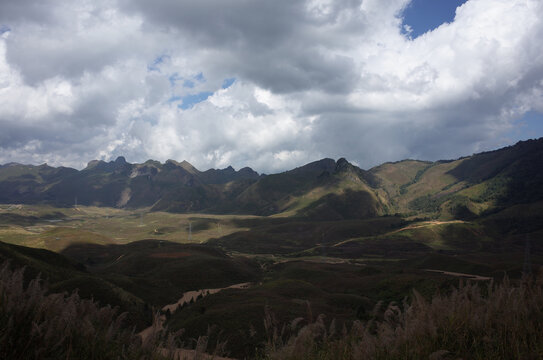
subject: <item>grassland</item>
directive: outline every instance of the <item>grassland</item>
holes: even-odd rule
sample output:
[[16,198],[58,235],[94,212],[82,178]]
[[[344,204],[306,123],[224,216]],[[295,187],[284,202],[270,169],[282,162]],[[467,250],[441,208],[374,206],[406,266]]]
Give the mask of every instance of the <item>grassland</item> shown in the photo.
[[353,326],[353,321],[372,320],[372,309],[380,303],[400,303],[415,290],[428,300],[435,292],[446,293],[468,274],[501,281],[505,273],[517,280],[526,269],[526,240],[531,239],[530,259],[533,271],[543,263],[543,249],[539,240],[543,232],[543,201],[509,207],[470,220],[450,219],[427,220],[396,216],[318,221],[307,217],[182,214],[96,207],[56,208],[43,205],[3,205],[0,209],[0,240],[11,244],[0,243],[0,259],[11,259],[14,265],[27,266],[29,275],[41,274],[49,280],[51,291],[79,291],[80,296],[98,300],[102,304],[112,304],[128,312],[131,325],[141,329],[149,326],[153,310],[175,302],[187,291],[230,286],[237,283],[251,282],[248,289],[229,289],[197,300],[168,315],[166,326],[173,331],[184,329],[186,337],[196,339],[214,329],[207,339],[212,349],[227,341],[229,354],[236,357],[253,357],[265,352],[270,333],[263,321],[273,314],[273,324],[280,329],[296,318],[299,326],[310,326],[316,322],[319,314],[326,314],[327,320],[335,319],[336,326]]
[[49,249],[55,251],[60,251],[74,243],[111,244],[125,244],[131,242],[150,238],[182,243],[203,243],[209,239],[225,236],[235,232],[249,229],[240,225],[240,220],[253,219],[259,219],[255,216],[199,214],[179,214],[163,212],[151,212],[147,209],[127,210],[114,208],[79,206],[75,208],[57,208],[45,205],[0,205],[0,241],[26,246]]

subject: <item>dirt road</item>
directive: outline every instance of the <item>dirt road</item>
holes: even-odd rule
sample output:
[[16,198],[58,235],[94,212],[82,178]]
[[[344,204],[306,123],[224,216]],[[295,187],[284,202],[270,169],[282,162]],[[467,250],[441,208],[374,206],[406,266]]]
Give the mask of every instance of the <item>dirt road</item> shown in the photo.
[[[210,289],[203,289],[185,292],[181,298],[176,303],[165,305],[161,310],[165,312],[169,310],[172,314],[179,308],[191,302],[195,302],[199,299],[209,295],[214,294],[226,289],[245,289],[250,287],[251,283],[246,282],[232,285],[227,287]],[[232,359],[199,353],[193,350],[183,349],[176,349],[175,360],[192,360],[196,358],[201,359],[228,360],[232,360]],[[151,336],[164,329],[164,324],[166,320],[165,315],[160,315],[155,321],[153,325],[143,330],[139,334],[144,342]]]

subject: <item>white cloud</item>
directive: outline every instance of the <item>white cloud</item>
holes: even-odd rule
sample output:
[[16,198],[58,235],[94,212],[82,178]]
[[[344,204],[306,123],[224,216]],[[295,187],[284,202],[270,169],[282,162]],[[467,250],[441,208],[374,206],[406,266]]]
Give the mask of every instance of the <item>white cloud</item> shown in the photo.
[[[51,1],[42,6],[28,1],[7,1],[0,3],[0,24],[12,30],[0,34],[0,163],[12,161],[60,164],[81,167],[92,158],[110,159],[122,154],[130,161],[185,159],[200,167],[251,166],[265,173],[289,168],[323,157],[346,157],[364,167],[407,157],[428,159],[449,158],[505,144],[505,135],[527,110],[543,111],[543,3],[538,0],[470,0],[457,9],[455,20],[412,40],[402,32],[401,11],[409,4],[409,0],[275,1],[234,0],[227,4],[219,0],[185,1],[163,0],[151,3],[142,0],[112,2],[70,1]],[[214,95],[186,110],[178,108],[185,96],[210,92]],[[231,88],[220,88],[227,78],[237,78]]]

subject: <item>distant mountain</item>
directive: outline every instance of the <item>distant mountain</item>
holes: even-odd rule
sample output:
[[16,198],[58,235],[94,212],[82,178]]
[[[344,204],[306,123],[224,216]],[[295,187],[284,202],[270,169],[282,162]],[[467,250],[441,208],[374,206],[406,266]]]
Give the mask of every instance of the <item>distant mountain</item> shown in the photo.
[[237,186],[236,182],[244,184],[256,181],[261,176],[248,167],[236,172],[232,167],[221,170],[212,169],[202,173],[185,161],[181,163],[169,160],[162,164],[156,161],[150,160],[142,164],[130,164],[122,156],[113,161],[107,162],[96,160],[90,161],[82,171],[62,167],[56,168],[46,165],[34,166],[11,163],[0,167],[0,203],[46,203],[59,206],[71,206],[75,204],[118,207],[152,207],[156,210],[179,211],[200,211],[215,206],[227,200]]
[[386,163],[368,170],[361,169],[342,158],[337,161],[327,158],[278,174],[260,175],[248,167],[237,171],[231,167],[201,171],[185,161],[167,160],[164,164],[151,160],[141,164],[129,164],[122,156],[111,162],[93,160],[81,171],[64,167],[36,166],[11,163],[0,166],[0,203],[45,203],[59,206],[88,205],[135,208],[148,206],[154,211],[232,213],[263,215],[281,214],[319,220],[356,219],[391,214],[398,214],[447,219],[468,219],[513,205],[543,200],[543,139],[520,142],[513,146],[449,161],[432,162],[413,160]]
[[429,215],[434,217],[467,219],[514,205],[535,202],[543,200],[543,138],[519,142],[513,146],[506,147],[498,150],[481,153],[451,161],[426,162],[411,160],[383,164],[370,170],[380,182],[380,187],[391,212],[421,214]]
[[[344,159],[339,159],[337,162],[331,159],[323,159],[283,173],[269,175],[252,184],[236,198],[236,205],[247,212],[262,215],[269,215],[284,212],[294,215],[302,215],[314,218],[354,218],[374,216],[383,212],[384,206],[381,202],[371,184],[374,179],[373,175],[351,164]],[[354,202],[348,211],[343,211],[347,204],[357,197],[360,201]]]

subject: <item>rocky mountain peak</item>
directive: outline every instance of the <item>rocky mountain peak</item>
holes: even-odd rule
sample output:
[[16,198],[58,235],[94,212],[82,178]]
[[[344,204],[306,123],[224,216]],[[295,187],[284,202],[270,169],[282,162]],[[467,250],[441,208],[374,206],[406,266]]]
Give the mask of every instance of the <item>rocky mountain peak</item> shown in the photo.
[[121,156],[118,156],[114,162],[116,163],[114,164],[127,164],[125,157]]
[[352,169],[354,166],[350,163],[344,158],[343,157],[339,159],[336,161],[335,172],[346,171],[344,170]]

